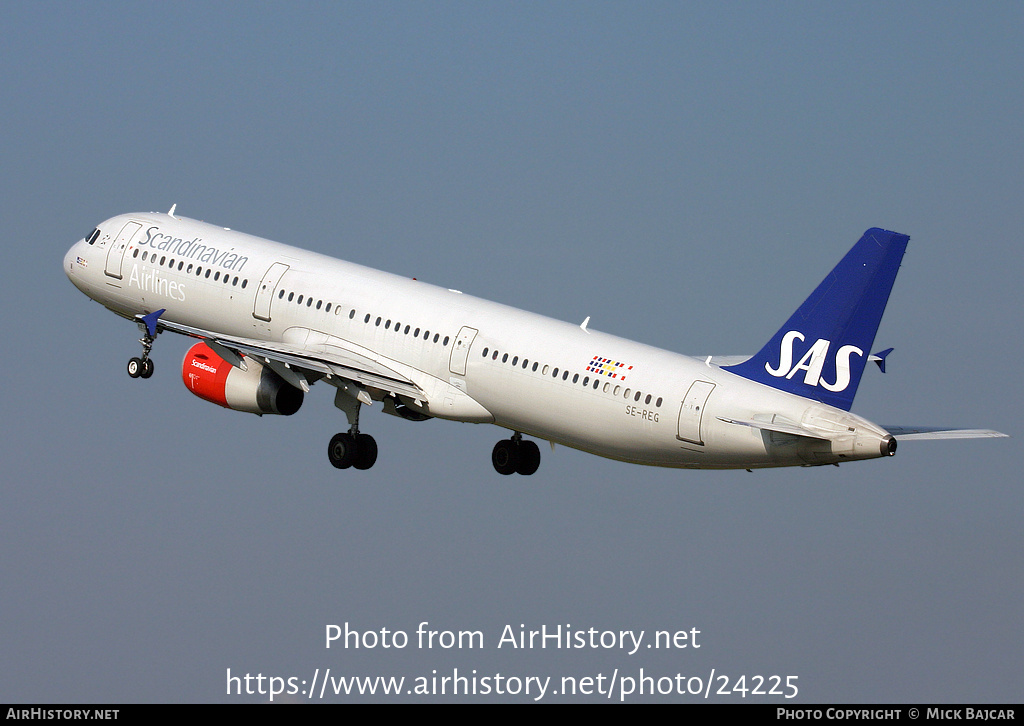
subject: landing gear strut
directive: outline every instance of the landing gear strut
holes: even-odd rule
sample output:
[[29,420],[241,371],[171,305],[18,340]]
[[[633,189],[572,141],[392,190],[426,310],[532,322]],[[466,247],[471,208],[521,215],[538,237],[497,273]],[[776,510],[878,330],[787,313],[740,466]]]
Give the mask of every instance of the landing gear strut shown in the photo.
[[346,384],[337,391],[335,405],[346,413],[350,426],[349,431],[333,435],[328,447],[328,454],[331,464],[338,469],[346,469],[350,467],[361,470],[370,469],[377,460],[378,449],[375,439],[369,435],[360,433],[358,425],[361,406],[360,394],[366,395],[361,389]]
[[492,464],[498,473],[504,475],[518,474],[528,476],[536,472],[540,463],[540,450],[535,442],[528,440],[523,440],[521,433],[517,432],[510,439],[498,441],[492,452]]
[[127,371],[130,377],[148,379],[154,374],[154,363],[149,357],[156,337],[160,332],[157,326],[158,319],[166,310],[162,309],[144,316],[136,316],[136,321],[144,336],[139,340],[143,347],[143,353],[141,357],[134,357],[129,360],[127,367]]

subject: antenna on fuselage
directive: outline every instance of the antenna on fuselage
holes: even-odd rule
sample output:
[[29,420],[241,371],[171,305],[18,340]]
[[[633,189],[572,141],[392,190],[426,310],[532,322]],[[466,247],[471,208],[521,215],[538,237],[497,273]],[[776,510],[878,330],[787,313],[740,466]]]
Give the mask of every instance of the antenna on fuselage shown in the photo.
[[173,217],[176,207],[176,203],[171,205],[172,206],[168,212],[167,215]]

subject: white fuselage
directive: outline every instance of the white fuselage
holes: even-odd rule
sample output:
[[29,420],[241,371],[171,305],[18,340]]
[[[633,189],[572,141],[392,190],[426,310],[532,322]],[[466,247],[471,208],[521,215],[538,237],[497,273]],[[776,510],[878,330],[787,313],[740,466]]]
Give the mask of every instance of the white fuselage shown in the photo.
[[[220,334],[304,348],[312,353],[365,355],[414,381],[425,394],[421,401],[405,401],[428,415],[455,420],[485,422],[606,457],[634,463],[683,468],[747,468],[831,463],[884,456],[886,431],[853,414],[742,378],[707,362],[413,280],[201,222],[152,213],[117,216],[101,224],[96,238],[77,242],[65,256],[64,270],[80,291],[128,319],[164,308],[161,320]],[[787,423],[820,433],[819,440],[736,423],[750,420]]]

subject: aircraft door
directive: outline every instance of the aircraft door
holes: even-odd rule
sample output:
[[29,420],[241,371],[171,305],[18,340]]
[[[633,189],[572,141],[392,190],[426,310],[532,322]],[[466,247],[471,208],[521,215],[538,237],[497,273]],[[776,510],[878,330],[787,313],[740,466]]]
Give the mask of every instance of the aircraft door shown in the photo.
[[455,341],[450,360],[450,371],[454,374],[466,376],[466,368],[470,347],[479,330],[464,326],[461,329]]
[[715,386],[715,384],[705,381],[697,380],[691,386],[682,402],[678,420],[677,439],[700,445],[704,443],[701,436],[701,422],[706,402]]
[[106,261],[105,272],[108,276],[118,279],[123,279],[122,269],[122,265],[125,254],[130,242],[138,231],[142,228],[142,224],[137,222],[127,222],[111,245],[108,250]]
[[281,263],[274,263],[265,274],[259,285],[256,293],[253,314],[255,318],[267,322],[271,321],[270,309],[273,296],[284,273],[289,269],[288,265]]

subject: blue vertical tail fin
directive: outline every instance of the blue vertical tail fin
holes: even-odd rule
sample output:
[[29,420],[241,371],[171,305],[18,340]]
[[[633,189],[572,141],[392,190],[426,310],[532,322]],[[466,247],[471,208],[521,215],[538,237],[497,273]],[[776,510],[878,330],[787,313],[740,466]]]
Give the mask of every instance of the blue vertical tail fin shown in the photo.
[[909,239],[907,235],[873,228],[868,230],[773,337],[756,355],[741,363],[723,368],[751,380],[846,410],[850,409],[884,310]]

